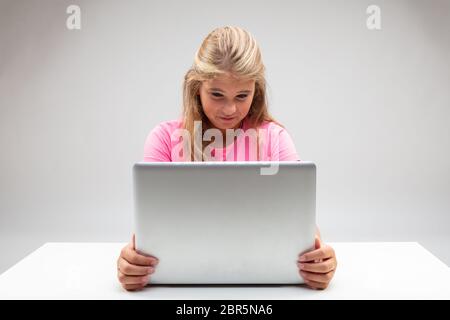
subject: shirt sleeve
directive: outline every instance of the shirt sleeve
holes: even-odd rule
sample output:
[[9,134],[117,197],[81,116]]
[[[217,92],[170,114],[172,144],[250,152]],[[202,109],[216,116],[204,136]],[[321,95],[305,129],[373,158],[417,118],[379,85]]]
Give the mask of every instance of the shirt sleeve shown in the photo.
[[160,124],[149,133],[146,139],[144,147],[144,153],[143,162],[171,162],[171,146],[170,133]]

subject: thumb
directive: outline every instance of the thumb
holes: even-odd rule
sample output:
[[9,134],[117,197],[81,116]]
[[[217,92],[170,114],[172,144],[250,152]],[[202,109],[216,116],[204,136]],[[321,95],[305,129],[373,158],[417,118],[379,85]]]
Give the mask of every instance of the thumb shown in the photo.
[[315,239],[315,249],[317,249],[321,248],[321,242],[320,238],[316,236]]
[[135,250],[135,235],[133,232],[131,241],[130,243],[131,245],[131,249],[134,250]]

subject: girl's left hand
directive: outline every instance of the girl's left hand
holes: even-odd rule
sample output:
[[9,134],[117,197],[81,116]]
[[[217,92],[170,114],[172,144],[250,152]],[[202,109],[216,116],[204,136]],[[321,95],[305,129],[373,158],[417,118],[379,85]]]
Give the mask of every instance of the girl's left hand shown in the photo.
[[299,256],[299,260],[297,262],[300,274],[305,281],[305,284],[314,289],[324,289],[328,287],[329,283],[333,277],[337,266],[337,262],[334,250],[331,246],[322,243],[320,239],[316,235],[315,244],[315,250],[310,251]]

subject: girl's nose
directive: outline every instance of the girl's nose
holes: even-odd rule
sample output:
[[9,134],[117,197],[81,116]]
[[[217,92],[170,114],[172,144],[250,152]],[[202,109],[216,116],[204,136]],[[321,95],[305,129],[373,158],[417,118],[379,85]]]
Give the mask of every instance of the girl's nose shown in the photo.
[[223,111],[225,116],[233,115],[236,111],[236,107],[235,103],[230,103],[232,104],[228,104],[225,106]]

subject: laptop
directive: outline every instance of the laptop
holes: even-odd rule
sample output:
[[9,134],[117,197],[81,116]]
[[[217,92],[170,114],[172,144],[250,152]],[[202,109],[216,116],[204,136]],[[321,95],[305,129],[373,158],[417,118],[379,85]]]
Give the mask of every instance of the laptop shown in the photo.
[[[135,243],[137,251],[157,257],[160,261],[149,281],[153,284],[300,284],[304,282],[299,273],[296,263],[299,254],[313,249],[316,225],[316,165],[307,161],[256,162],[140,162],[133,165]],[[279,167],[275,174],[262,174],[263,170],[275,164]]]

